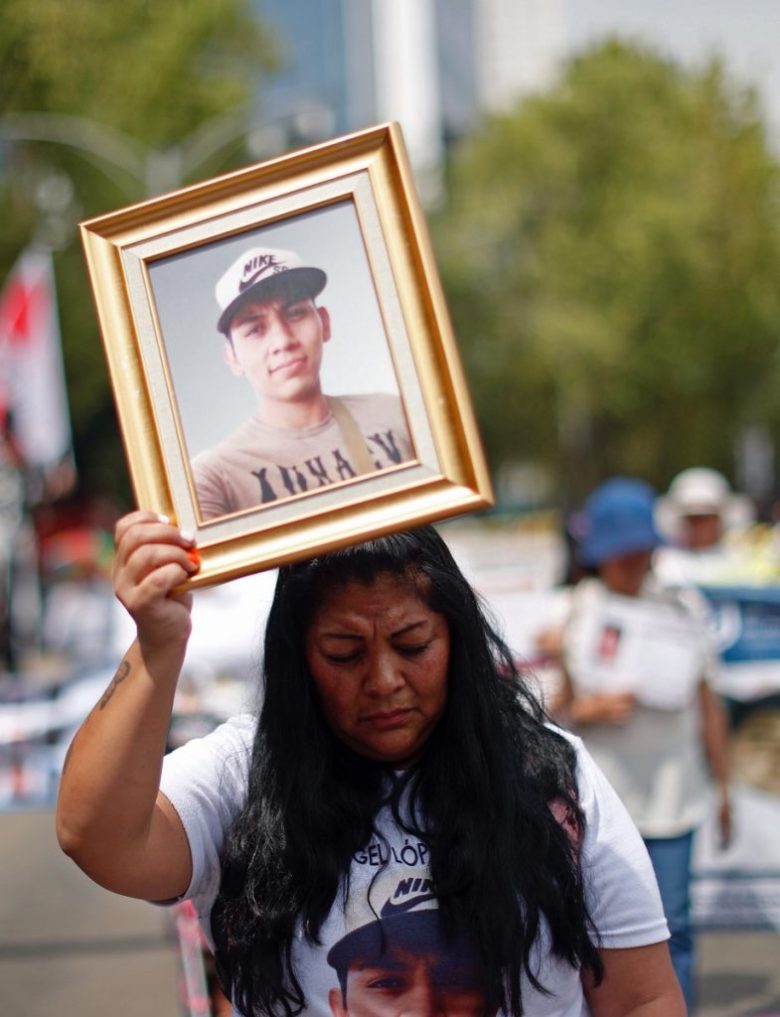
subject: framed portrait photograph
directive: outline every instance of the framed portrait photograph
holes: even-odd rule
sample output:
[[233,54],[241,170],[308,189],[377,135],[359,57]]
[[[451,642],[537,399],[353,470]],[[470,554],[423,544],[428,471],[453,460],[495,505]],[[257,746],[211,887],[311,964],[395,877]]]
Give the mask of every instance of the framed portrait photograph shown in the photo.
[[385,124],[295,152],[82,222],[80,229],[137,506],[167,515],[195,535],[203,564],[188,586],[207,585],[320,553],[351,542],[490,506],[493,494],[471,403],[399,125]]

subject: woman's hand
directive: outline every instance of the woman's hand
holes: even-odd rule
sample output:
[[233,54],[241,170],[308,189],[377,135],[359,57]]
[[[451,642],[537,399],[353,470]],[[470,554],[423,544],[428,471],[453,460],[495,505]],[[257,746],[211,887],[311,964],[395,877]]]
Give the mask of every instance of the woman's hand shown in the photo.
[[575,698],[570,704],[569,709],[572,718],[576,724],[601,724],[618,725],[626,723],[633,712],[636,705],[636,698],[632,692],[604,692]]
[[621,692],[581,693],[576,689],[568,672],[564,666],[562,672],[560,688],[550,707],[551,713],[564,726],[573,726],[597,724],[619,725],[627,722],[635,709],[637,701],[633,693],[626,691]]
[[166,517],[143,511],[135,511],[121,518],[114,529],[116,550],[113,569],[113,582],[116,595],[132,617],[137,627],[139,645],[144,655],[152,657],[160,651],[180,650],[186,645],[191,629],[191,595],[174,592],[186,579],[198,571],[199,561],[193,537],[173,526]]

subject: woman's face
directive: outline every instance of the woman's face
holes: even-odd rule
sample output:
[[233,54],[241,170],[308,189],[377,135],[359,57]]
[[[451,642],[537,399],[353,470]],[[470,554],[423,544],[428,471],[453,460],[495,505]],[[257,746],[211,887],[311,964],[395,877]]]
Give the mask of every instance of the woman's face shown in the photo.
[[623,555],[603,562],[598,568],[599,576],[611,592],[627,596],[637,596],[650,569],[652,560],[652,551],[641,550]]
[[683,516],[682,527],[683,545],[693,550],[703,550],[717,546],[722,536],[722,524],[720,515],[716,513]]
[[370,583],[351,582],[331,592],[315,614],[306,636],[306,657],[329,727],[343,743],[367,758],[401,767],[413,763],[442,715],[447,697],[450,634],[446,619],[427,605],[414,578],[383,574]]

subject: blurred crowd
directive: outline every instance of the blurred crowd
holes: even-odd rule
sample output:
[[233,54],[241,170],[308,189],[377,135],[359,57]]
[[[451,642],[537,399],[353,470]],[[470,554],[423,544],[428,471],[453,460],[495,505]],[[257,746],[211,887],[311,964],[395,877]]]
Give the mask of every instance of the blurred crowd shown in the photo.
[[[615,596],[635,607],[664,589],[694,607],[709,642],[708,680],[735,726],[759,708],[775,705],[780,694],[780,526],[776,520],[759,521],[748,498],[732,490],[725,477],[711,468],[695,467],[682,471],[659,497],[637,478],[611,478],[556,532],[548,523],[534,527],[531,539],[521,543],[512,530],[494,531],[445,525],[443,531],[472,580],[495,607],[510,643],[539,681],[552,709],[562,709],[565,696],[572,698],[591,624],[578,619],[601,611],[605,590],[613,611]],[[3,471],[0,458],[0,754],[8,763],[8,742],[24,739],[22,712],[36,700],[54,700],[73,683],[114,665],[130,636],[124,613],[112,595],[110,574],[114,523],[121,510],[109,500],[43,502],[26,511],[17,471]],[[219,648],[194,636],[176,715],[182,718],[176,741],[241,703],[247,672],[257,658],[264,612],[274,577],[264,574],[198,592],[195,613],[203,617],[202,631],[223,633]],[[619,669],[641,643],[626,623],[607,632],[605,647],[613,640],[612,669]],[[501,583],[489,558],[492,545],[501,564]],[[575,696],[568,706],[568,719],[583,708]],[[655,628],[654,655],[663,652]],[[0,761],[0,806],[3,800],[3,765]],[[619,713],[620,698],[611,705]]]

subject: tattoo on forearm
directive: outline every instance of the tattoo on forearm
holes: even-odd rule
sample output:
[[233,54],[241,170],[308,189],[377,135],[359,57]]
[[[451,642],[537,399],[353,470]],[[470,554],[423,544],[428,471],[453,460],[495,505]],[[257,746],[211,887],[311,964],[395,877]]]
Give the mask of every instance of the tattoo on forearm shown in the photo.
[[104,709],[114,694],[119,684],[127,677],[131,670],[129,662],[125,659],[120,664],[108,687],[99,702],[99,709]]

